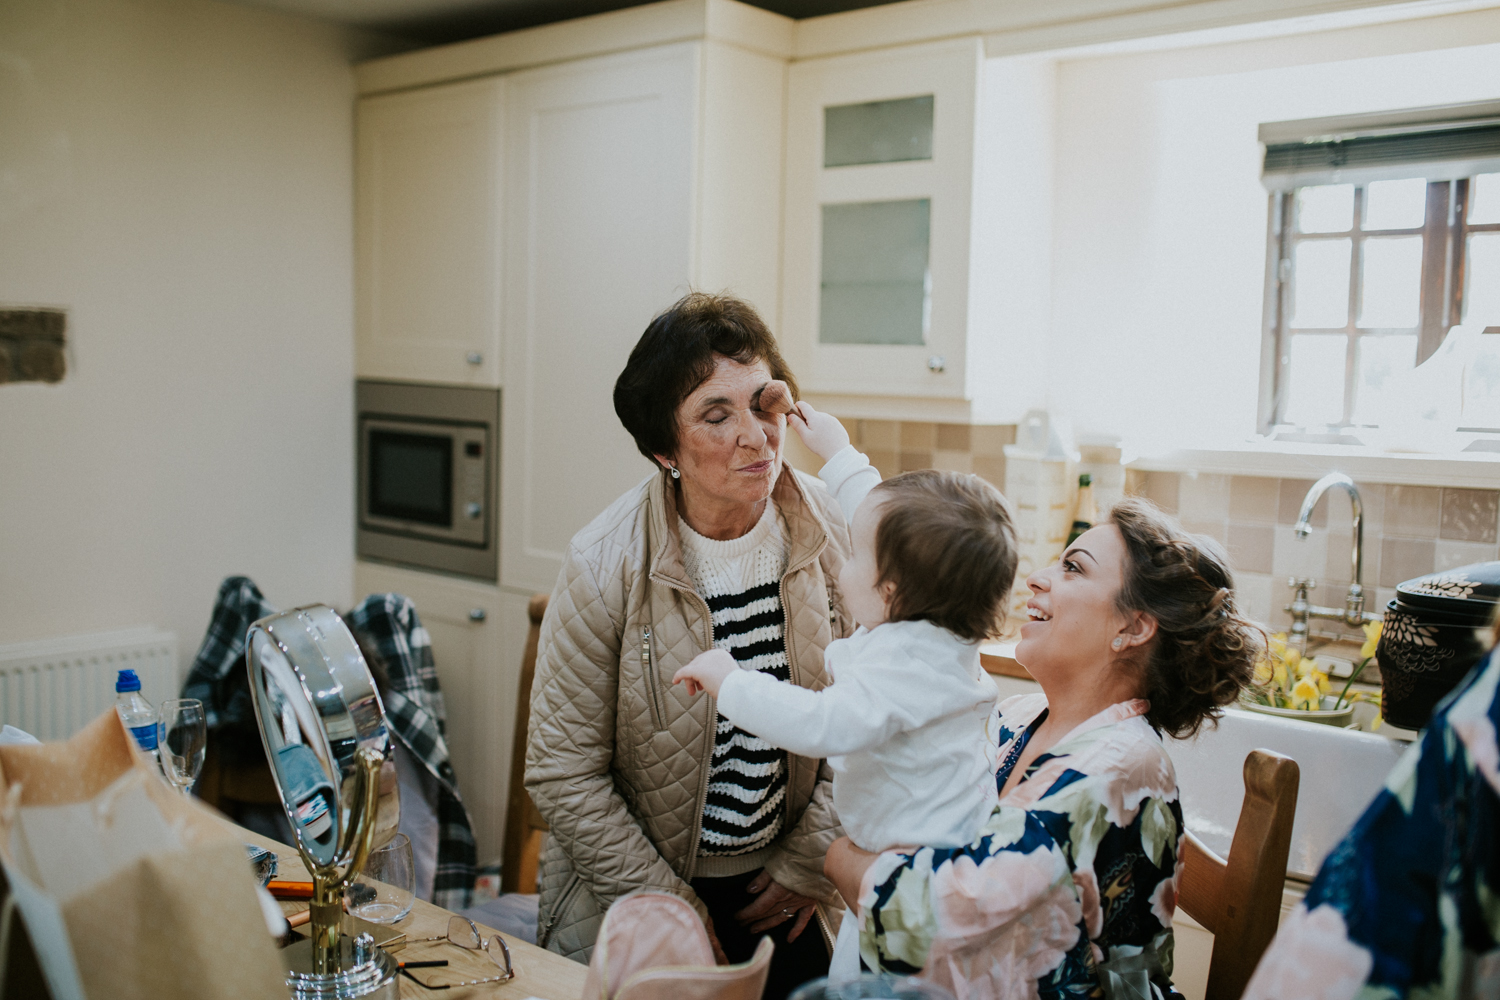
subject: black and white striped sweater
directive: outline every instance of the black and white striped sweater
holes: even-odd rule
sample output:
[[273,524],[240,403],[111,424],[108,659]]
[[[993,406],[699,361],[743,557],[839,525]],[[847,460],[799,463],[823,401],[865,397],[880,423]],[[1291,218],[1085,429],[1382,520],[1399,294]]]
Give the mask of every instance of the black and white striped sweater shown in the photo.
[[[685,569],[712,613],[713,646],[730,652],[742,668],[760,671],[785,682],[791,678],[784,640],[784,611],[779,590],[788,555],[784,530],[774,506],[770,504],[752,531],[737,539],[721,542],[702,536],[679,519]],[[786,753],[719,716],[698,856],[724,858],[753,853],[769,845],[781,831],[788,776]]]

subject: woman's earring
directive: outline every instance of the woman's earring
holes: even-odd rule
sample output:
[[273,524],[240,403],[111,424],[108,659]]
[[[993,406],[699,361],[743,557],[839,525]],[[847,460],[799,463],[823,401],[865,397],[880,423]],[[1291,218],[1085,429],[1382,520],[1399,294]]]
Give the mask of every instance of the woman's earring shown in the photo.
[[1121,649],[1124,640],[1120,637],[1116,637],[1112,642],[1112,648],[1117,651]]
[[673,466],[674,467],[670,467],[670,471],[671,477],[675,480],[680,480],[681,476],[680,472],[677,467]]

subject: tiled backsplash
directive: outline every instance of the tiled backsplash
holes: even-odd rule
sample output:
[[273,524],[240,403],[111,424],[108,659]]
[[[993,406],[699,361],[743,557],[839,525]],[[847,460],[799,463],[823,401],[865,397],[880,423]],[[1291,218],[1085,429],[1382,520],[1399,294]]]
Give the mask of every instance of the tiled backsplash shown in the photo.
[[[1351,576],[1351,509],[1348,497],[1340,490],[1328,490],[1311,517],[1312,533],[1305,539],[1297,538],[1292,528],[1311,480],[1153,472],[1131,474],[1130,488],[1178,515],[1187,529],[1217,538],[1229,552],[1243,609],[1253,618],[1282,631],[1291,621],[1283,607],[1292,599],[1288,581],[1292,576],[1316,579],[1318,586],[1310,595],[1315,604],[1340,607]],[[1363,509],[1363,578],[1369,611],[1382,612],[1400,582],[1433,572],[1497,558],[1497,534],[1500,530],[1500,491],[1359,483]],[[1335,630],[1335,623],[1314,621],[1314,630]]]
[[[855,447],[867,454],[884,479],[902,472],[931,468],[976,473],[1003,491],[1005,482],[1005,445],[1015,443],[1016,425],[977,425],[900,421],[844,419],[844,424]],[[815,474],[822,463],[802,446],[795,433],[788,432],[786,448],[788,457],[796,468]]]

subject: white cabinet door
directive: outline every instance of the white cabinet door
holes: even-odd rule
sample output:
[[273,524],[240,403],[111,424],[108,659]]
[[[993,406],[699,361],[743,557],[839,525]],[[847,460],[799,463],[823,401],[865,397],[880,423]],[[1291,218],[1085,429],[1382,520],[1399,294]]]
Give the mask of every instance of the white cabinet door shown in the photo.
[[500,284],[499,255],[504,81],[496,77],[361,99],[357,114],[356,198],[356,369],[359,377],[494,386],[500,381]]
[[[981,40],[964,40],[793,63],[789,73],[782,337],[803,388],[811,392],[953,398],[965,396],[974,143],[983,57]],[[899,105],[924,108],[926,133],[909,145],[889,144],[877,131],[901,127],[905,113]],[[848,130],[866,130],[863,143]],[[832,140],[827,129],[841,129]]]
[[700,44],[686,43],[541,68],[509,76],[506,149],[505,328],[502,476],[501,583],[526,590],[551,590],[570,537],[653,469],[621,426],[612,408],[613,383],[651,318],[689,290],[694,239],[695,163]]
[[526,609],[529,596],[427,573],[362,562],[356,564],[356,591],[361,594],[398,591],[411,599],[429,635],[446,712],[446,737],[458,784],[473,823],[479,864],[494,862],[501,857],[515,723],[520,665],[529,626]]

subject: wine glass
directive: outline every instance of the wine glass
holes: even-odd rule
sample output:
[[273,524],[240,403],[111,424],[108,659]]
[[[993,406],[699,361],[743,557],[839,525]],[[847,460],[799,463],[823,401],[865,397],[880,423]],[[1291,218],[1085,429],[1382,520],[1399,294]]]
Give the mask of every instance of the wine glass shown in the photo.
[[206,718],[202,702],[196,699],[165,700],[161,705],[159,743],[164,772],[170,783],[185,795],[189,796],[203,766],[206,743]]
[[387,845],[370,853],[355,882],[348,887],[345,894],[350,913],[372,923],[393,924],[406,917],[414,905],[414,863],[412,846],[407,834],[398,833]]

